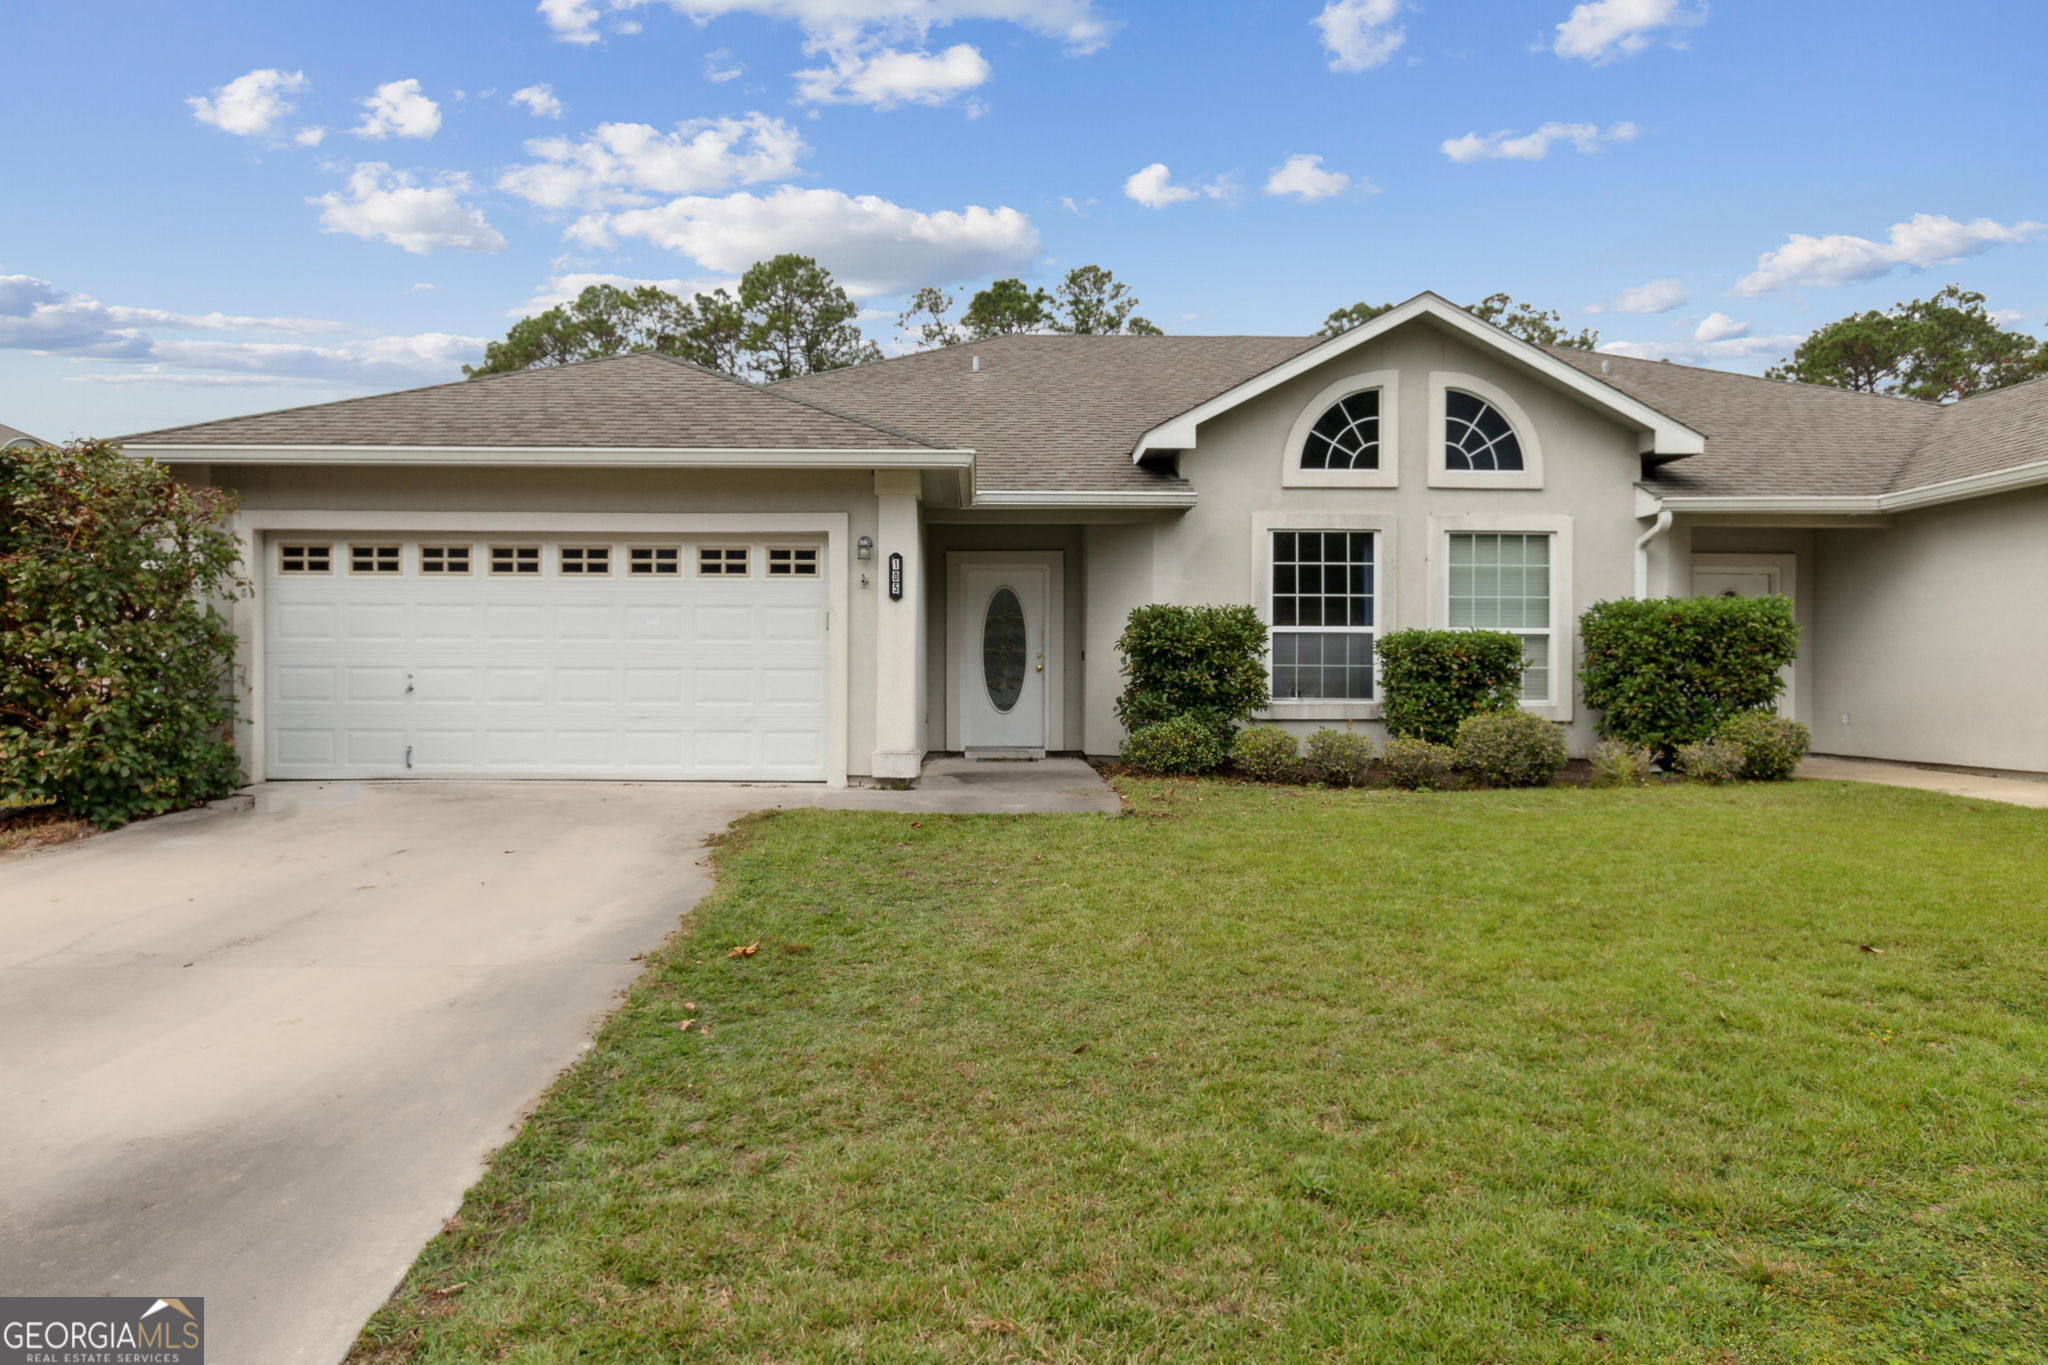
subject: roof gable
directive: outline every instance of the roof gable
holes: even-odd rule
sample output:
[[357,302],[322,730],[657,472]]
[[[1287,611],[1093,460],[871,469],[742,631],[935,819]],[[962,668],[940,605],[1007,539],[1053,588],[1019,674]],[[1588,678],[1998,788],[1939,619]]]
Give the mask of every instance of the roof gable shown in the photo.
[[1201,424],[1397,328],[1425,318],[1507,358],[1611,414],[1640,433],[1643,453],[1673,458],[1697,454],[1705,449],[1705,439],[1699,432],[1636,397],[1559,360],[1551,351],[1517,338],[1435,294],[1426,292],[1353,329],[1314,345],[1154,426],[1142,435],[1129,453],[1133,464],[1156,452],[1195,449]]

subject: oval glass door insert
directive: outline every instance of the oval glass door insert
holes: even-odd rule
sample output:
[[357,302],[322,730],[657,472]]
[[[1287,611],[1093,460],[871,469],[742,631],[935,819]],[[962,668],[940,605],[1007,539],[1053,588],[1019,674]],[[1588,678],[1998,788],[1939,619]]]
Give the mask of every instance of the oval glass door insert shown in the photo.
[[1021,601],[1012,588],[1005,586],[997,589],[990,597],[985,615],[982,650],[985,686],[992,705],[1001,713],[1008,714],[1020,700],[1026,678],[1026,625]]

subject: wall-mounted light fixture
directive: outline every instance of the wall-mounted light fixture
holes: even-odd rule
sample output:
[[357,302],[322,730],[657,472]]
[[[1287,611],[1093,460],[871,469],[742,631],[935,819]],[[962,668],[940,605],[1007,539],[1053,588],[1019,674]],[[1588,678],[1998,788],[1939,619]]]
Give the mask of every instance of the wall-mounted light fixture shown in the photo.
[[865,535],[861,535],[856,542],[856,550],[857,558],[862,561],[867,561],[873,559],[874,547],[874,541],[872,537]]

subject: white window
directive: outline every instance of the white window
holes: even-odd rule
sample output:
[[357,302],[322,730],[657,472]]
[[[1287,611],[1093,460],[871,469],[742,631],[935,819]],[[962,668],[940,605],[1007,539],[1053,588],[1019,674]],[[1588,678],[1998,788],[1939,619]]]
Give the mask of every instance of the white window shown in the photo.
[[420,573],[427,575],[468,575],[471,570],[471,547],[467,545],[423,545],[420,550]]
[[698,572],[700,576],[721,577],[743,577],[749,574],[750,550],[743,546],[703,546],[698,549]]
[[1377,536],[1371,531],[1313,530],[1278,530],[1271,533],[1272,594],[1270,606],[1272,689],[1274,701],[1371,701],[1374,697],[1374,658]]
[[332,550],[330,544],[280,543],[279,548],[279,572],[284,573],[330,573],[332,568]]
[[490,549],[490,572],[494,575],[538,575],[540,571],[540,547],[531,545],[492,545]]
[[401,546],[394,544],[350,544],[350,572],[354,574],[396,574],[401,572]]
[[1398,477],[1396,441],[1400,425],[1397,407],[1398,374],[1391,370],[1348,375],[1322,389],[1301,409],[1290,432],[1282,457],[1281,484],[1286,487],[1395,487]]
[[1543,706],[1552,703],[1554,667],[1552,603],[1553,538],[1549,533],[1479,532],[1449,535],[1447,624],[1454,629],[1501,630],[1521,637],[1526,667],[1522,684],[1522,701]]
[[1437,487],[1510,489],[1539,489],[1544,486],[1542,451],[1533,423],[1512,393],[1477,375],[1431,372],[1430,484]]
[[819,551],[813,547],[769,547],[766,552],[767,573],[771,577],[816,577],[819,573]]
[[597,576],[608,575],[610,571],[610,546],[561,546],[559,552],[559,572],[565,576]]
[[1445,468],[1452,471],[1520,472],[1526,467],[1521,444],[1507,418],[1482,398],[1459,389],[1450,389],[1446,394]]
[[670,546],[629,546],[628,572],[632,576],[673,576],[679,573],[679,548]]

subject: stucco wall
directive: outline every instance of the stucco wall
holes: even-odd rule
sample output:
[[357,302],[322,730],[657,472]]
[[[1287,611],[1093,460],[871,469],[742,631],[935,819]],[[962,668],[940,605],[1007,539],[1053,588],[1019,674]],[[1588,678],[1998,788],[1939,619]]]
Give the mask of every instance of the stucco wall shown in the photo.
[[[877,501],[872,471],[763,473],[740,471],[491,468],[485,469],[215,465],[212,481],[237,493],[243,507],[251,510],[491,513],[763,513],[843,513],[849,517],[848,541],[877,534]],[[876,744],[877,611],[883,590],[871,564],[869,588],[859,588],[859,566],[850,561],[829,566],[830,573],[848,575],[850,622],[832,624],[832,630],[848,629],[849,702],[846,741],[848,772],[854,778],[869,775]],[[890,547],[879,547],[875,564],[881,563]]]
[[[1822,637],[1817,625],[1818,552],[1815,532],[1804,528],[1707,526],[1687,527],[1689,551],[1668,595],[1693,596],[1692,572],[1698,565],[1719,562],[1740,563],[1740,555],[1793,556],[1795,571],[1789,590],[1801,636],[1790,689],[1790,715],[1812,726],[1819,682],[1826,665],[1822,655]],[[1866,535],[1883,533],[1875,530],[1852,533]]]
[[2042,706],[2048,675],[2048,490],[2037,490],[1899,514],[1887,530],[1817,532],[1817,622],[1822,660],[1814,709],[1815,750],[1821,753],[2048,773],[2048,713]]
[[1074,750],[1082,748],[1084,697],[1084,652],[1087,648],[1088,578],[1081,527],[1069,524],[1017,524],[942,521],[928,524],[925,531],[925,561],[927,568],[926,612],[925,733],[928,750],[948,750],[947,703],[947,672],[956,665],[954,631],[948,612],[948,553],[959,551],[1054,551],[1062,555],[1065,677],[1062,733],[1047,737],[1051,750]]
[[[1196,449],[1182,456],[1182,471],[1199,489],[1200,505],[1181,518],[1157,527],[1090,528],[1091,581],[1087,745],[1091,752],[1113,752],[1122,735],[1108,709],[1117,689],[1113,649],[1106,652],[1130,607],[1146,601],[1260,602],[1266,571],[1259,518],[1293,513],[1355,515],[1383,522],[1378,582],[1379,629],[1442,624],[1441,587],[1432,588],[1431,563],[1446,554],[1443,536],[1430,535],[1430,518],[1454,515],[1502,516],[1510,521],[1569,518],[1572,545],[1569,618],[1553,607],[1553,628],[1570,633],[1577,614],[1599,600],[1632,594],[1636,521],[1634,484],[1640,473],[1636,434],[1583,400],[1426,322],[1418,322],[1373,341],[1203,425]],[[1466,373],[1503,389],[1524,409],[1542,448],[1546,486],[1539,489],[1435,488],[1429,482],[1431,448],[1443,438],[1432,424],[1429,381],[1432,371]],[[1399,485],[1389,488],[1283,488],[1282,460],[1299,458],[1288,440],[1297,418],[1338,378],[1375,371],[1398,373],[1398,425],[1381,459],[1397,461]],[[1573,693],[1557,713],[1570,719],[1569,739],[1576,752],[1595,742],[1590,714],[1576,699],[1576,635],[1558,654],[1561,700],[1566,679]],[[1359,727],[1383,737],[1376,707],[1338,706]],[[1286,724],[1301,731],[1346,720],[1320,715]]]

